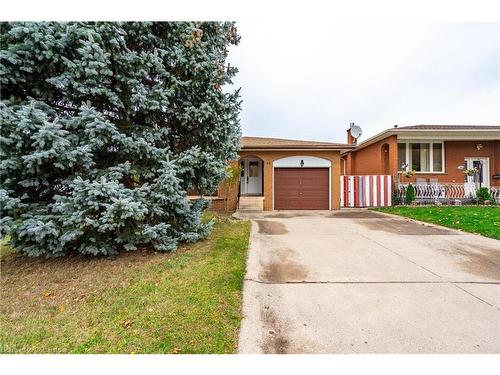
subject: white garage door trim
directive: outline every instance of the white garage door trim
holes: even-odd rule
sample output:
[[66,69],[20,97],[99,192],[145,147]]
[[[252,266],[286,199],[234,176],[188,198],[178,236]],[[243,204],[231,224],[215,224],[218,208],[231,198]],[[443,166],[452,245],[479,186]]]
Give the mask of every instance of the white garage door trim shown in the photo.
[[292,157],[287,157],[273,161],[273,168],[298,168],[302,167],[309,168],[322,168],[331,167],[331,161],[326,159],[321,158],[312,156],[290,156]]
[[273,198],[272,201],[272,209],[274,210],[275,191],[274,188],[274,168],[302,168],[300,167],[309,168],[329,168],[329,210],[331,210],[332,188],[331,182],[332,180],[332,162],[329,160],[317,157],[311,156],[290,156],[273,161],[272,189]]

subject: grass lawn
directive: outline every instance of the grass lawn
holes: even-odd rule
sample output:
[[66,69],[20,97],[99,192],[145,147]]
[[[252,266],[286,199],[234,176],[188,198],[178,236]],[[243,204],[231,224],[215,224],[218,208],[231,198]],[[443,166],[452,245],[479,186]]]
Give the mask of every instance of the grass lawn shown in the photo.
[[500,207],[496,206],[419,206],[414,207],[404,206],[396,206],[392,207],[376,209],[378,211],[404,216],[415,219],[465,231],[478,234],[496,239],[500,239]]
[[0,330],[0,351],[4,353],[231,353],[236,351],[238,333],[241,317],[242,293],[250,226],[248,221],[235,221],[217,216],[213,232],[207,240],[180,248],[175,253],[167,254],[157,253],[147,250],[125,253],[113,259],[76,256],[50,260],[26,258],[13,253],[4,247],[1,251]]

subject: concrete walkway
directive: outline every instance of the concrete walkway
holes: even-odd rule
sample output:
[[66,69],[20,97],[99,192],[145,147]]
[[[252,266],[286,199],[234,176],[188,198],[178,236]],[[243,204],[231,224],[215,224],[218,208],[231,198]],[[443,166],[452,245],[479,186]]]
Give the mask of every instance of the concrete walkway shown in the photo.
[[243,318],[240,334],[239,349],[240,353],[500,353],[500,241],[363,210],[341,212],[275,212],[268,214],[244,214],[245,218],[252,219],[252,232],[244,291]]

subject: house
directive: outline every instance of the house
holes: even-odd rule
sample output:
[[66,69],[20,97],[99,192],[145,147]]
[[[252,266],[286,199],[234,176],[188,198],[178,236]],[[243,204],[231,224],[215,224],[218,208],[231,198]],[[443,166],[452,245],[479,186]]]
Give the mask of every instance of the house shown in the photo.
[[[434,201],[438,199],[465,199],[474,195],[477,188],[483,186],[491,189],[496,198],[500,199],[500,126],[417,125],[390,128],[358,144],[351,132],[351,128],[347,130],[347,143],[338,143],[256,137],[242,137],[238,159],[230,163],[239,175],[229,183],[225,181],[221,184],[215,196],[211,197],[213,210],[233,211],[237,208],[269,211],[274,210],[335,210],[340,208],[342,198],[347,197],[349,187],[341,182],[341,176],[373,176],[375,182],[366,185],[378,185],[380,200],[390,203],[393,183],[403,197],[409,183],[414,184],[417,194],[417,199]],[[415,171],[413,176],[406,176],[407,171]],[[361,188],[358,193],[368,196]],[[379,175],[391,177],[376,179]],[[476,171],[469,174],[463,172]]]
[[218,190],[217,197],[212,197],[212,208],[219,210],[232,211],[238,207],[242,208],[269,211],[274,210],[303,210],[307,209],[316,210],[335,210],[340,208],[340,196],[341,152],[353,149],[355,145],[336,143],[257,137],[242,137],[238,160],[233,162],[233,166],[238,166],[239,176],[232,184],[222,183]]
[[[500,126],[426,125],[416,125],[390,128],[358,144],[350,134],[350,128],[347,135],[348,143],[357,146],[353,149],[344,151],[341,160],[342,175],[392,175],[402,192],[410,182],[414,184],[417,192],[417,198],[425,199],[448,198],[464,198],[474,194],[478,187],[487,187],[497,194],[500,190]],[[414,171],[413,177],[408,175],[407,171]]]

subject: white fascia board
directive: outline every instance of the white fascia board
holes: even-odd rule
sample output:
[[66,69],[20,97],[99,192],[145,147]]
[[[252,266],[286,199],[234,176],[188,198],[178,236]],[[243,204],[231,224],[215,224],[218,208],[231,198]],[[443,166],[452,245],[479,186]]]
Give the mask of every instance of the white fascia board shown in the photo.
[[286,157],[279,159],[273,161],[273,167],[278,168],[298,168],[302,167],[307,168],[307,167],[316,168],[320,168],[331,167],[331,161],[329,160],[313,156],[304,155],[302,156],[296,156]]
[[463,141],[472,140],[500,140],[500,131],[482,130],[454,131],[447,131],[433,130],[431,131],[407,131],[399,133],[397,137],[399,141],[400,140],[446,140],[450,141],[455,140],[465,140]]

